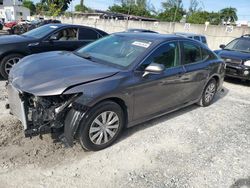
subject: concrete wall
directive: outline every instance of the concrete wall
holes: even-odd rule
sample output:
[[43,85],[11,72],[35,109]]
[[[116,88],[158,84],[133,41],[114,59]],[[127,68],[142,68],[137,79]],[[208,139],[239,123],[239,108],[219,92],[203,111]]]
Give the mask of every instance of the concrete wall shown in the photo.
[[250,28],[244,27],[235,27],[231,28],[231,26],[215,26],[209,25],[207,26],[203,25],[189,24],[179,23],[157,22],[145,22],[135,21],[113,20],[91,19],[77,17],[73,18],[59,17],[60,18],[55,18],[60,20],[64,23],[85,25],[98,28],[103,30],[109,33],[124,31],[128,28],[140,28],[154,30],[160,33],[169,34],[175,32],[187,32],[206,35],[209,47],[214,50],[218,48],[220,44],[226,44],[235,38],[239,37],[244,34],[250,34]]

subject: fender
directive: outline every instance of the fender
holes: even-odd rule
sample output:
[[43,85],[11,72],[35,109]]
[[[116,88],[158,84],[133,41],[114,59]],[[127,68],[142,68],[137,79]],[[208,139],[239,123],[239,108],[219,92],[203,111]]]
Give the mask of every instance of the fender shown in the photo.
[[66,147],[72,147],[74,143],[74,138],[79,126],[81,121],[86,113],[87,112],[82,112],[78,111],[73,108],[71,108],[67,114],[64,123],[64,133],[58,137],[63,142]]

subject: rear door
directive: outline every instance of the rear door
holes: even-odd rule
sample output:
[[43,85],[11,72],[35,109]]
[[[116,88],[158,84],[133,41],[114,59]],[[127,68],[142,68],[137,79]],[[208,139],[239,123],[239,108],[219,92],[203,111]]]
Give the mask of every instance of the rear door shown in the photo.
[[182,55],[182,64],[184,65],[185,73],[183,77],[183,81],[185,82],[185,101],[187,102],[198,99],[202,91],[207,79],[209,76],[209,62],[207,58],[203,54],[202,49],[199,44],[189,41],[183,41],[182,43],[181,41]]
[[[139,68],[140,71],[135,71],[135,78],[138,84],[133,88],[134,92],[134,120],[138,120],[147,116],[148,116],[177,107],[183,103],[183,87],[182,76],[184,73],[184,69],[180,62],[180,51],[178,42],[169,42],[162,45],[155,50],[142,64]],[[166,69],[162,74],[150,74],[145,77],[142,76],[146,67],[153,62],[156,63],[165,65]]]

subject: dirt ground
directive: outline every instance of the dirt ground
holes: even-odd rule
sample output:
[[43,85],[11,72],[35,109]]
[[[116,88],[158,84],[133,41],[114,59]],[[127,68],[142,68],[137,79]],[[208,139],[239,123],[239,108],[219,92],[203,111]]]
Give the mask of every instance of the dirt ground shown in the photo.
[[118,141],[113,146],[98,152],[85,152],[77,142],[73,148],[66,149],[61,143],[54,143],[48,134],[42,140],[37,137],[31,139],[24,138],[21,123],[11,115],[5,107],[7,99],[4,81],[0,81],[0,188],[19,187],[82,187],[86,188],[105,187],[184,187],[199,187],[223,188],[250,187],[250,84],[239,82],[235,80],[230,80],[224,83],[224,92],[219,93],[214,104],[206,108],[202,108],[194,105],[126,130]]

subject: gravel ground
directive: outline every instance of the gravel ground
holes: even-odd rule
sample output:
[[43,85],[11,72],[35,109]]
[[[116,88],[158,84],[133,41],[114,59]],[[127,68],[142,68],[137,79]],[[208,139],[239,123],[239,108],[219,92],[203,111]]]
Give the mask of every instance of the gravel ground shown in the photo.
[[249,115],[250,109],[250,83],[241,83],[235,80],[230,80],[224,83],[224,92],[219,93],[214,104],[206,108],[202,108],[194,105],[126,130],[117,143],[107,149],[97,152],[84,152],[77,142],[73,148],[65,149],[61,143],[54,143],[48,134],[42,140],[37,137],[32,139],[24,138],[21,124],[4,109],[6,101],[5,81],[0,81],[0,183],[0,188],[11,187],[92,187],[174,187],[199,187],[223,188],[250,187],[250,119]]

